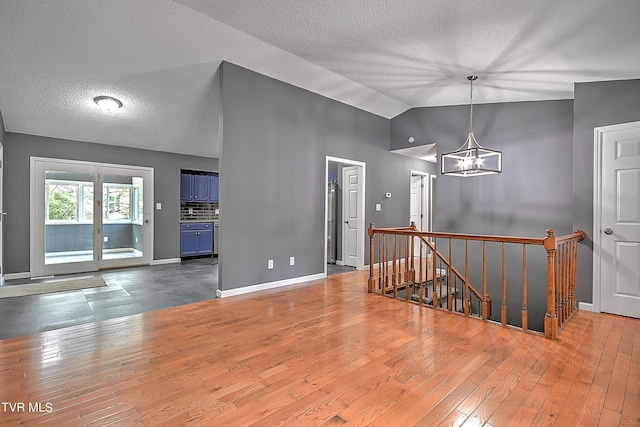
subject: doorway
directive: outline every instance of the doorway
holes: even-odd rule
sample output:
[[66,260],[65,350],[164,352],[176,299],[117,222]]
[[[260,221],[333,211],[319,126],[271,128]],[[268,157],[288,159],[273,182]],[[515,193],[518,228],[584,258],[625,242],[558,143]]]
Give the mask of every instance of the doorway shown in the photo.
[[153,169],[149,168],[54,159],[31,158],[31,192],[34,196],[31,201],[31,276],[36,277],[92,271],[100,269],[149,264],[152,257],[152,209]]
[[640,122],[594,128],[594,218],[593,237],[594,249],[593,300],[595,311],[611,313],[631,317],[640,318]]
[[[418,230],[424,232],[432,231],[432,217],[431,185],[431,178],[429,173],[421,172],[412,170],[410,174],[410,215],[409,222],[414,222]],[[415,256],[419,257],[420,242],[416,239],[414,251]]]
[[350,266],[360,270],[364,269],[365,237],[366,230],[365,223],[365,186],[366,166],[363,162],[327,156],[326,161],[326,175],[328,179],[327,189],[325,196],[325,276],[327,272],[327,263],[331,262],[341,266]]

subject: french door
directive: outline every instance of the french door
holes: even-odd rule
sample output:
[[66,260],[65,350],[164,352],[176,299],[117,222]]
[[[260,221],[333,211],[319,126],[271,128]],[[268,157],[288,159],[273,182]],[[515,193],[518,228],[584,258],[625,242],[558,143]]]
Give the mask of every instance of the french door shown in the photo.
[[113,165],[52,159],[32,158],[31,163],[31,258],[31,277],[92,271],[99,269],[149,264],[152,238],[152,169],[120,165]]

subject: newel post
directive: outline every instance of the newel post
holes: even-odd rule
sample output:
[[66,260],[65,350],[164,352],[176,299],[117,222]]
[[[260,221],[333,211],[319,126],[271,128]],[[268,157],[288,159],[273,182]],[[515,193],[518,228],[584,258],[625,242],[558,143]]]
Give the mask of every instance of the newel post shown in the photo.
[[374,247],[374,223],[371,221],[368,229],[368,233],[370,241],[370,248],[369,269],[370,275],[368,281],[368,293],[373,293],[375,284],[374,273],[374,252],[375,254]]
[[555,230],[549,229],[544,240],[544,247],[547,252],[547,311],[545,317],[544,329],[546,338],[555,339],[557,336],[558,322],[557,324],[556,301],[556,296],[555,283],[556,285],[555,270],[556,244]]

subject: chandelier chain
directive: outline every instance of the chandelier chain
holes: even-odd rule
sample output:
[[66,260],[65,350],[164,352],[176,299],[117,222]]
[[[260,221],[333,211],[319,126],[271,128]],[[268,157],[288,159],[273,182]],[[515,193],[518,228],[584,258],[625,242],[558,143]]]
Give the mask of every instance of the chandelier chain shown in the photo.
[[469,76],[468,78],[470,82],[470,123],[469,132],[473,131],[473,82],[477,77],[473,76]]

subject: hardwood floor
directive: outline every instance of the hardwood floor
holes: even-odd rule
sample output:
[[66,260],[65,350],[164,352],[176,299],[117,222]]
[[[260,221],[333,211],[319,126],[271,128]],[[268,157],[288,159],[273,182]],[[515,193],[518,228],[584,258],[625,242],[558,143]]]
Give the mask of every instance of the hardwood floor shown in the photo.
[[464,317],[366,293],[366,272],[353,272],[281,290],[209,301],[0,341],[0,422],[4,425],[159,425],[274,426],[279,425],[336,426],[489,425],[493,427],[539,425],[572,426],[640,426],[640,320],[582,312],[577,314],[556,341]]

